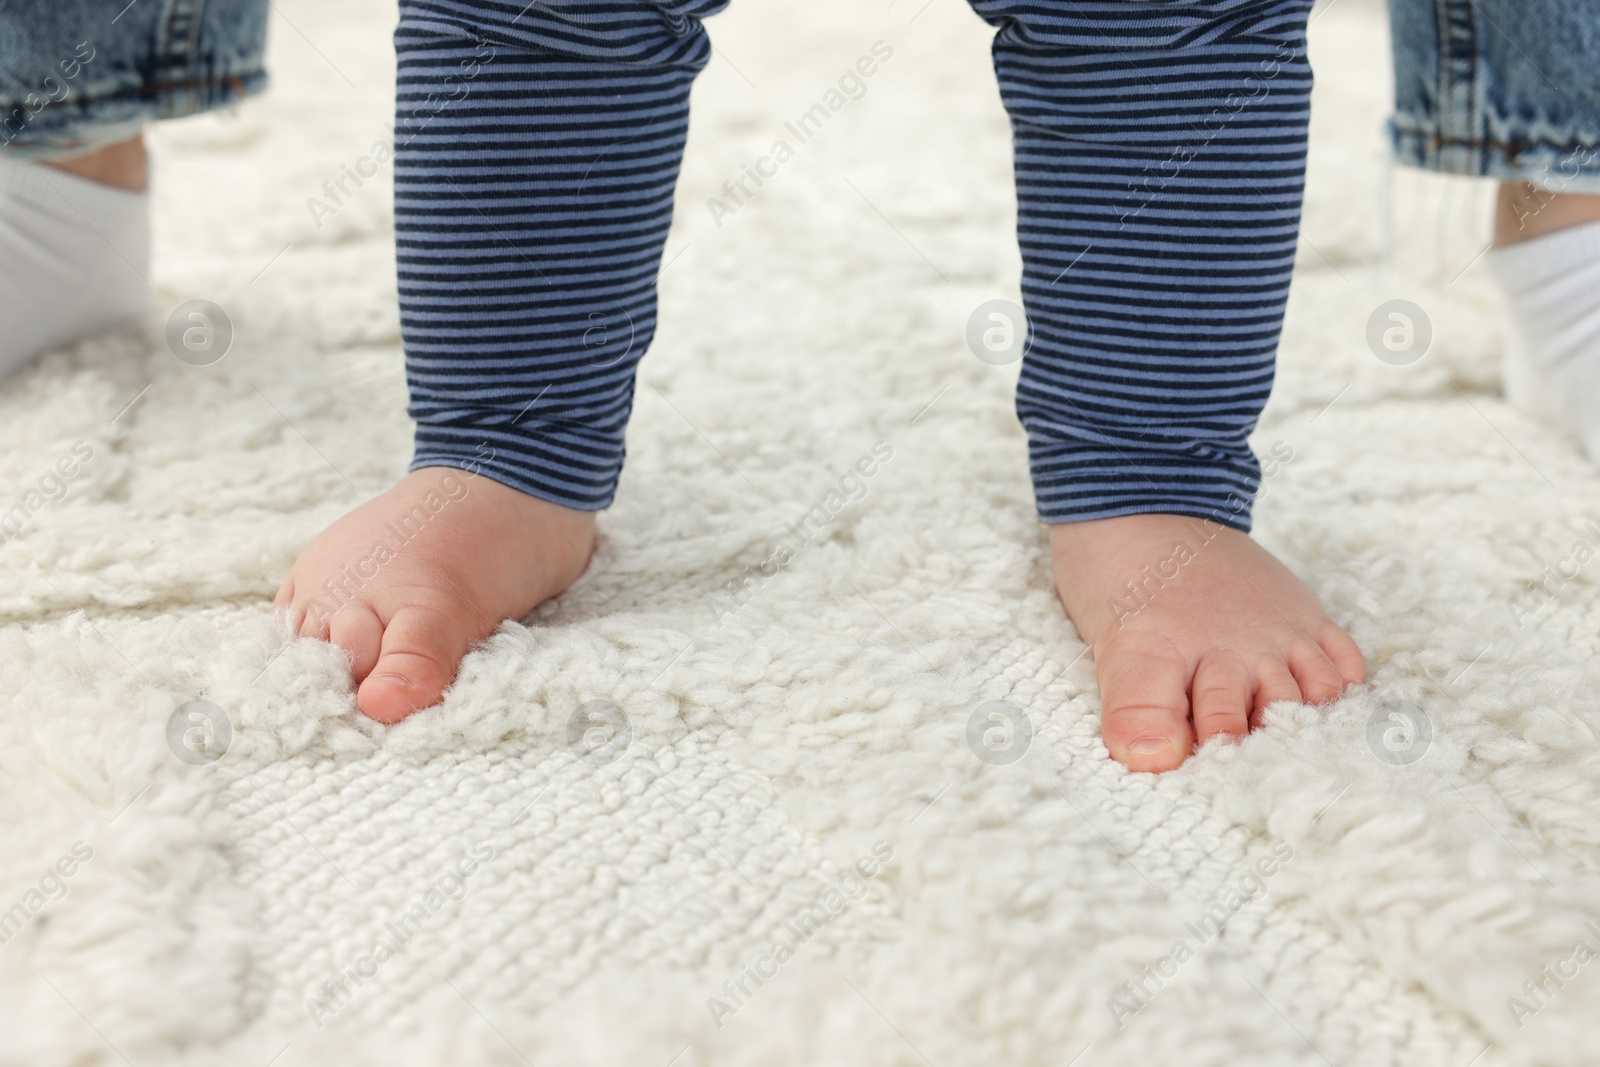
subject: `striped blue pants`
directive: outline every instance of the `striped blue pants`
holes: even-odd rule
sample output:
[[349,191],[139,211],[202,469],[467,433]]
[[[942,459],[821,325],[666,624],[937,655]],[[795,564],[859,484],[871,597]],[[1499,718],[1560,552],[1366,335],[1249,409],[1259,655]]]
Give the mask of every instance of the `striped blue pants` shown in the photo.
[[[1024,302],[1031,333],[1016,394],[1041,518],[1050,523],[1156,512],[1206,517],[1246,531],[1260,469],[1246,442],[1269,393],[1296,245],[1304,172],[1311,78],[1304,42],[1310,0],[972,0],[980,15],[997,28],[992,56],[1014,135]],[[686,134],[691,83],[711,54],[701,21],[728,0],[402,0],[397,40],[396,223],[402,320],[418,466],[472,468],[534,496],[586,511],[609,505],[620,473],[637,366],[657,323],[656,285]]]

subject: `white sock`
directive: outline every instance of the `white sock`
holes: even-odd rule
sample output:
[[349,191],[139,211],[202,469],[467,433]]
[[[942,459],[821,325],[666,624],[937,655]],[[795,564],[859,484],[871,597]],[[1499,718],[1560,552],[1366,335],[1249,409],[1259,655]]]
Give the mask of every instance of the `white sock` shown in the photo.
[[40,352],[80,339],[142,312],[148,304],[149,224],[148,193],[122,190],[39,164],[0,159],[0,378],[7,376]]
[[1600,465],[1600,222],[1590,222],[1490,251],[1489,264],[1507,299],[1511,320],[1503,374],[1506,396],[1511,403],[1538,418],[1556,421],[1580,438],[1590,459]]

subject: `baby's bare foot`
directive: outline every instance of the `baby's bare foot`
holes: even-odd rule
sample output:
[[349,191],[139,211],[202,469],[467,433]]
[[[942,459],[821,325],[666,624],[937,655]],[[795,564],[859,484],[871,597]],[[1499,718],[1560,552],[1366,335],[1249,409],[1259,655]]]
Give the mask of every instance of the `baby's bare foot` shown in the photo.
[[439,702],[467,651],[506,619],[520,618],[543,601],[564,591],[584,571],[594,546],[594,515],[539,500],[484,477],[432,466],[412,472],[390,490],[350,512],[316,537],[300,556],[277,594],[277,606],[287,609],[296,633],[331,641],[349,653],[361,712],[387,724]]
[[1102,704],[1102,738],[1112,756],[1133,770],[1160,772],[1179,766],[1199,744],[1218,734],[1243,736],[1270,702],[1286,700],[1323,703],[1364,678],[1364,660],[1354,641],[1327,616],[1309,590],[1282,564],[1244,533],[1212,522],[1171,515],[1147,514],[1051,526],[1053,566],[1057,592],[1082,637],[1093,649]]

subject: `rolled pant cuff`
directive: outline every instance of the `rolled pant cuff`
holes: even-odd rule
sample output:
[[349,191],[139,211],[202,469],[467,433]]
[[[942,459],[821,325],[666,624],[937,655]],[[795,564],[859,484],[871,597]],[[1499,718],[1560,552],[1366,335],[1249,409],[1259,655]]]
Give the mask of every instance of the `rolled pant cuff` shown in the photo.
[[1211,461],[1175,453],[1102,448],[1075,442],[1035,441],[1030,443],[1030,463],[1040,521],[1051,524],[1146,514],[1170,514],[1208,520],[1248,533],[1251,527],[1251,508],[1259,481],[1259,467],[1254,460]]
[[543,500],[576,510],[599,511],[611,505],[624,459],[620,436],[613,441],[570,431],[513,432],[500,427],[434,425],[418,423],[415,434],[415,454],[409,468],[413,471],[426,467],[451,467],[473,475],[482,474],[504,485]]
[[1600,193],[1600,147],[1575,141],[1533,137],[1470,141],[1447,138],[1429,127],[1414,125],[1400,118],[1388,124],[1395,157],[1400,163],[1441,173],[1497,179],[1503,181],[1525,181],[1555,192]]
[[243,74],[202,78],[178,83],[113,91],[101,96],[77,98],[31,111],[24,102],[0,101],[0,117],[10,120],[0,124],[0,143],[11,158],[27,160],[52,160],[76,157],[135,136],[147,122],[184,117],[228,106],[264,92],[269,78],[263,69]]

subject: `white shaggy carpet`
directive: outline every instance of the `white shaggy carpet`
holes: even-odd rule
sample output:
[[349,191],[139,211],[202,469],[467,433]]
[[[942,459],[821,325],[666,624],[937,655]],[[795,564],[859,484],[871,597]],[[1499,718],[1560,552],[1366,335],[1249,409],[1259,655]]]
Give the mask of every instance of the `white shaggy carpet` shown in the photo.
[[[386,134],[392,74],[385,3],[282,0],[273,19],[275,90],[244,108],[158,129],[157,312],[138,328],[52,353],[0,392],[0,511],[22,500],[80,440],[93,456],[0,547],[0,821],[0,1064],[654,1065],[1575,1064],[1600,1062],[1592,1021],[1600,1002],[1600,766],[1595,737],[1596,563],[1572,549],[1600,508],[1600,480],[1570,441],[1508,409],[1496,394],[1500,320],[1482,261],[1488,189],[1386,168],[1381,127],[1389,84],[1382,12],[1366,0],[1341,0],[1312,24],[1318,91],[1308,212],[1278,386],[1257,443],[1293,452],[1268,481],[1257,534],[1302,573],[1368,653],[1373,685],[1325,711],[1282,707],[1242,746],[1209,749],[1161,780],[1123,773],[1099,746],[1092,666],[1052,595],[1010,397],[1015,371],[975,360],[961,336],[979,302],[1016,295],[1007,126],[988,72],[985,28],[962,3],[743,0],[711,26],[720,54],[704,77],[663,289],[664,328],[644,365],[626,475],[593,568],[572,591],[472,654],[443,706],[388,730],[358,718],[338,653],[311,641],[284,646],[268,614],[271,592],[310,535],[401,473],[408,456],[385,171],[317,228],[305,202]],[[717,226],[704,203],[881,38],[894,59],[751,203]],[[894,453],[820,536],[719,626],[718,594],[880,440]],[[161,340],[167,311],[190,298],[215,301],[237,329],[231,352],[207,368],[178,362]],[[1435,336],[1424,359],[1403,368],[1377,360],[1363,339],[1371,310],[1397,296],[1425,307]],[[165,739],[174,709],[201,698],[225,709],[234,737],[219,763],[182,763]],[[1017,762],[982,762],[966,741],[973,708],[1002,699],[1025,709],[1033,738]],[[575,757],[566,726],[576,708],[603,699],[626,711],[630,746],[604,766]],[[1420,706],[1432,737],[1415,763],[1379,760],[1405,731],[1386,717],[1399,700]],[[1510,602],[1564,557],[1569,575],[1519,627]]]

